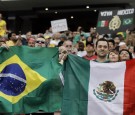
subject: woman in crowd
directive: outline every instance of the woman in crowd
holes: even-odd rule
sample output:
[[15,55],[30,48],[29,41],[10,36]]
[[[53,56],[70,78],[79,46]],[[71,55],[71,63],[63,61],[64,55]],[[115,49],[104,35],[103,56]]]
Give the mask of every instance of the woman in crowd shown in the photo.
[[135,47],[133,46],[128,46],[129,53],[130,52],[131,52],[134,59],[135,57]]
[[113,50],[109,52],[108,57],[109,61],[112,62],[119,62],[119,53],[115,50]]
[[135,36],[133,35],[129,35],[126,39],[125,41],[127,46],[135,46]]
[[133,59],[132,54],[128,51],[130,50],[124,49],[122,49],[119,53],[120,61],[126,61],[132,59]]

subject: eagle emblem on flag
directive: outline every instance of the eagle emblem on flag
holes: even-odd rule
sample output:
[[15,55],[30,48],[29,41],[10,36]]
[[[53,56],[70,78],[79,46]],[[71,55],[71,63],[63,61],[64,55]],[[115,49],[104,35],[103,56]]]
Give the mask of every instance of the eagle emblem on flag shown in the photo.
[[109,81],[106,81],[100,84],[99,85],[96,90],[95,88],[93,91],[93,92],[96,97],[101,100],[106,102],[110,102],[115,99],[118,94],[119,90],[116,89],[116,87],[113,82]]
[[120,28],[121,24],[121,20],[119,16],[114,16],[110,22],[109,25],[109,29],[115,31],[115,30]]

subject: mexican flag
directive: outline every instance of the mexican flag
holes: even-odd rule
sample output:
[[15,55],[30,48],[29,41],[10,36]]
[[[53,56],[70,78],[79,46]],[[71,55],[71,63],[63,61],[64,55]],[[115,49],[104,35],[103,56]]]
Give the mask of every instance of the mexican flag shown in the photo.
[[108,21],[106,20],[101,20],[103,21],[99,21],[97,26],[100,27],[107,27],[108,25]]
[[58,49],[56,48],[46,48],[34,47],[21,46],[19,47],[10,47],[9,50],[2,50],[2,51],[0,55],[0,113],[9,113],[19,113],[31,113],[39,111],[37,110],[42,110],[46,112],[53,112],[58,110],[61,108],[62,92],[62,88],[63,86],[60,80],[59,75],[59,74],[61,70],[61,66],[58,62]]
[[88,61],[76,56],[70,55],[67,61],[64,66],[64,85],[63,100],[62,111],[62,115],[135,115],[135,60],[131,60],[126,62],[108,63],[100,63],[92,61]]

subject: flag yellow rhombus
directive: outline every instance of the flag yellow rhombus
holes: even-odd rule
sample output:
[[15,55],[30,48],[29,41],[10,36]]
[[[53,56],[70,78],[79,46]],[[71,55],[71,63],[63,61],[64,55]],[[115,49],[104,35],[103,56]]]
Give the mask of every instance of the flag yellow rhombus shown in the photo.
[[18,102],[18,101],[29,93],[31,92],[40,86],[46,79],[37,72],[31,69],[31,68],[21,61],[21,60],[16,54],[1,64],[0,65],[0,97],[2,97],[7,100],[13,104]]

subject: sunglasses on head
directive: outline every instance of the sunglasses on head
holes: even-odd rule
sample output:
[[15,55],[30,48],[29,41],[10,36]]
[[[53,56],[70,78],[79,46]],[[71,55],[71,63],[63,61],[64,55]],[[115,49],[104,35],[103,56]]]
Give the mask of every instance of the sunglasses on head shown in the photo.
[[36,43],[40,43],[44,44],[46,42],[42,41],[36,41]]

